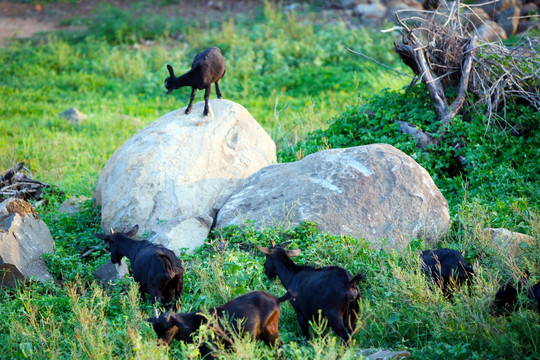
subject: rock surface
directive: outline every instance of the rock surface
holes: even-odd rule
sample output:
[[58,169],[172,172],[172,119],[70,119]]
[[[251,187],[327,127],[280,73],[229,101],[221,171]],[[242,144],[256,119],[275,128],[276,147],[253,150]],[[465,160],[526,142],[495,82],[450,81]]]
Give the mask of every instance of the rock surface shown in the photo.
[[71,197],[63,202],[58,209],[58,212],[72,214],[76,213],[81,211],[81,207],[84,202],[88,200],[88,198],[84,196],[71,196]]
[[[216,212],[245,178],[265,166],[276,162],[276,148],[274,142],[243,106],[230,101],[211,99],[210,104],[212,110],[209,116],[203,117],[204,102],[196,103],[189,115],[184,114],[185,108],[174,111],[161,117],[124,143],[109,159],[99,178],[94,196],[97,205],[101,206],[102,226],[107,232],[110,227],[116,230],[139,224],[139,234],[155,232],[152,240],[165,246],[178,253],[178,243],[192,250],[204,241]],[[203,224],[197,219],[204,219],[203,223],[209,223],[206,230],[202,230]],[[182,239],[191,239],[188,243]]]
[[368,360],[396,360],[407,359],[410,357],[410,353],[404,350],[402,351],[395,351],[380,349],[367,349],[360,351],[358,355],[364,356]]
[[127,275],[129,275],[129,270],[124,258],[122,258],[120,264],[113,264],[110,260],[106,263],[102,265],[94,272],[94,276],[99,283],[104,286],[108,286],[115,281],[123,279]]
[[483,239],[480,240],[489,242],[491,246],[499,250],[503,254],[515,258],[518,256],[521,244],[532,245],[534,242],[534,238],[528,235],[511,231],[504,228],[485,228],[483,231]]
[[80,111],[77,108],[73,107],[59,114],[60,117],[63,118],[67,119],[72,125],[78,125],[84,121],[88,116]]
[[431,245],[435,245],[441,235],[446,233],[450,224],[449,212],[447,203],[427,172],[410,157],[394,147],[384,144],[376,144],[343,149],[327,150],[312,154],[297,162],[272,165],[262,169],[245,180],[239,192],[230,197],[218,214],[216,227],[220,228],[234,224],[241,224],[248,220],[254,220],[258,229],[276,225],[288,228],[307,220],[316,222],[322,232],[328,232],[338,235],[348,235],[369,239],[375,248],[383,247],[400,248],[414,237],[423,236]]
[[6,286],[15,287],[17,282],[25,282],[31,279],[42,281],[52,280],[51,274],[47,271],[45,262],[39,258],[43,253],[52,252],[54,247],[54,242],[48,228],[29,203],[21,199],[10,198],[0,204],[0,287]]

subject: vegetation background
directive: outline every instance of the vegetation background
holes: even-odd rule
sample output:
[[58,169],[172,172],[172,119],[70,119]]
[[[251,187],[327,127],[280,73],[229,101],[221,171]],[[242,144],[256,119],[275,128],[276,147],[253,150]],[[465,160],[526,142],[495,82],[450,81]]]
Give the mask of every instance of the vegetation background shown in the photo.
[[[303,341],[290,304],[282,305],[281,330],[284,347],[278,351],[239,336],[231,350],[218,352],[224,359],[255,358],[326,359],[356,358],[362,348],[384,348],[410,351],[412,358],[433,359],[540,358],[540,318],[537,312],[525,308],[507,316],[493,316],[491,306],[497,287],[509,278],[517,279],[526,267],[534,282],[540,279],[539,162],[538,114],[525,104],[507,103],[505,123],[486,118],[482,106],[470,106],[452,122],[452,130],[436,148],[418,149],[413,139],[399,130],[397,120],[409,121],[426,132],[436,128],[437,118],[424,86],[418,85],[406,95],[408,80],[344,50],[345,45],[403,72],[408,71],[393,51],[393,34],[359,28],[323,10],[324,2],[307,2],[292,12],[283,3],[255,2],[250,12],[224,13],[219,17],[187,10],[198,2],[159,1],[101,4],[85,15],[64,18],[63,25],[81,29],[54,32],[23,40],[11,40],[0,52],[0,171],[23,160],[39,180],[55,185],[47,195],[47,204],[38,210],[55,238],[55,252],[44,257],[57,282],[50,284],[33,283],[16,289],[0,289],[0,358],[17,359],[197,358],[197,346],[174,342],[170,348],[156,346],[155,334],[145,319],[153,313],[149,301],[141,301],[131,278],[112,289],[101,289],[93,280],[93,271],[108,260],[107,248],[91,234],[101,231],[99,213],[89,200],[75,216],[58,213],[58,205],[71,195],[92,196],[99,174],[111,154],[126,140],[163,114],[187,105],[190,89],[182,89],[167,97],[162,83],[167,75],[165,64],[171,63],[179,73],[188,69],[195,54],[210,45],[219,46],[227,59],[227,73],[221,84],[224,97],[243,105],[270,134],[278,146],[279,162],[294,161],[318,150],[383,142],[391,144],[413,157],[429,172],[449,203],[453,227],[440,246],[460,250],[478,273],[469,291],[459,292],[451,302],[419,274],[418,252],[427,247],[420,238],[401,252],[372,251],[365,240],[318,233],[316,224],[306,223],[289,231],[277,228],[258,233],[251,226],[214,231],[199,252],[181,256],[187,267],[182,311],[211,307],[251,290],[264,290],[280,296],[284,288],[263,276],[263,257],[251,245],[293,239],[293,246],[303,250],[298,262],[320,265],[338,264],[353,272],[364,270],[368,280],[363,286],[358,330],[351,344],[345,347],[331,331],[314,327],[312,341]],[[520,247],[514,259],[481,236],[485,227],[501,227],[531,235],[535,243]],[[72,105],[90,116],[76,126],[57,116]],[[97,251],[83,260],[78,256],[92,247]],[[201,342],[209,331],[200,332]]]

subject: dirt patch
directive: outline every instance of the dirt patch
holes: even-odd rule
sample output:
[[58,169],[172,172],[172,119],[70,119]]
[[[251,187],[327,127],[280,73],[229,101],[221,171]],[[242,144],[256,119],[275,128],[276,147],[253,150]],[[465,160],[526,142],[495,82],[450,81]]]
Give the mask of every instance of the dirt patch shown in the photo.
[[16,18],[0,17],[0,46],[5,46],[7,40],[15,38],[28,38],[39,32],[51,31],[57,29],[57,23],[53,22],[44,22],[34,18]]
[[26,217],[25,216],[30,214],[36,219],[40,219],[39,215],[38,214],[31,205],[31,204],[23,200],[19,199],[15,199],[15,200],[9,202],[6,206],[6,209],[10,215],[15,213],[22,217]]
[[[95,15],[101,6],[105,6],[103,1],[89,0],[79,0],[74,4],[62,1],[45,4],[25,4],[6,2],[0,2],[0,46],[4,46],[9,39],[16,38],[28,38],[40,32],[46,32],[70,28],[61,25],[63,21],[76,17],[90,17]],[[153,1],[146,2],[142,13],[136,15],[143,16],[148,13],[161,14],[165,17],[174,15],[188,19],[194,18],[222,20],[234,15],[242,14],[248,18],[253,17],[257,10],[264,6],[264,0],[217,0],[211,1],[185,0],[166,5]],[[132,1],[123,0],[106,1],[106,5],[127,10],[133,6]],[[290,3],[305,3],[309,5],[309,1],[300,1],[283,1],[283,7]]]

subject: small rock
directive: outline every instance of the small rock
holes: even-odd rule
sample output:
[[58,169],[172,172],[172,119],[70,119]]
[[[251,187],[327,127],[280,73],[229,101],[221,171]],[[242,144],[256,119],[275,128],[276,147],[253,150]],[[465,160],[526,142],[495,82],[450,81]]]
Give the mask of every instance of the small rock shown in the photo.
[[515,34],[517,30],[519,23],[519,17],[520,11],[518,7],[511,7],[504,10],[500,15],[497,22],[505,32],[507,36],[511,36]]
[[77,125],[79,124],[86,119],[87,119],[87,115],[81,112],[77,109],[77,108],[73,107],[59,114],[60,117],[69,120],[72,125]]
[[384,19],[386,12],[386,7],[379,1],[377,0],[370,4],[360,4],[355,6],[354,10],[354,14],[360,17],[365,25],[376,25],[381,23]]
[[58,210],[58,212],[71,214],[79,212],[81,209],[81,204],[88,200],[88,198],[84,196],[80,196],[78,197],[72,196],[61,204]]
[[52,275],[47,271],[45,262],[41,258],[41,254],[53,251],[54,241],[47,226],[29,203],[21,199],[10,198],[0,204],[0,288],[5,286],[14,287],[19,282],[26,282],[32,279],[40,281],[47,281],[52,280]]
[[110,260],[106,263],[102,265],[94,272],[94,276],[102,286],[110,286],[114,282],[118,280],[122,279],[127,275],[129,275],[129,270],[124,258],[123,258],[119,264],[113,264]]
[[533,237],[525,234],[510,231],[504,228],[484,228],[483,231],[483,237],[484,241],[488,241],[492,246],[506,253],[510,256],[515,258],[518,254],[519,250],[521,244],[525,244],[532,245],[534,241]]
[[503,40],[507,38],[507,35],[503,28],[497,23],[488,19],[487,21],[478,27],[476,31],[480,39],[486,42],[491,42],[499,40]]
[[521,9],[520,15],[523,16],[528,16],[529,14],[530,13],[535,12],[533,13],[538,13],[539,7],[535,3],[531,2],[524,4]]
[[490,20],[490,16],[481,8],[471,8],[473,7],[466,9],[463,14],[466,19],[476,28],[477,28],[482,25],[485,21]]
[[332,2],[332,5],[337,8],[344,9],[351,9],[353,8],[355,4],[355,0],[337,0]]
[[407,351],[395,351],[379,349],[363,349],[357,355],[366,357],[369,360],[396,360],[407,359],[410,357],[410,353]]

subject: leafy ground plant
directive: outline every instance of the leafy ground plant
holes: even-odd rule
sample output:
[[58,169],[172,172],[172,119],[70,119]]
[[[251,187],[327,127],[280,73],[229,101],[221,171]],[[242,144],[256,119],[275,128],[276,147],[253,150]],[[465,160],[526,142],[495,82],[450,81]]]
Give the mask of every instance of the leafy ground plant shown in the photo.
[[[129,358],[140,359],[198,359],[197,345],[174,341],[171,347],[159,347],[147,318],[154,312],[149,300],[140,298],[136,284],[129,277],[110,288],[101,288],[93,279],[93,271],[110,258],[106,246],[91,234],[101,231],[99,213],[89,199],[77,215],[59,214],[58,205],[70,195],[92,195],[99,172],[110,155],[128,138],[161,115],[187,102],[189,90],[175,98],[163,96],[167,61],[188,68],[195,53],[211,43],[223,49],[230,69],[222,86],[225,97],[244,105],[278,142],[280,161],[294,161],[318,150],[384,142],[403,150],[428,170],[449,202],[454,225],[440,246],[460,250],[478,274],[472,284],[449,301],[419,271],[419,251],[427,248],[422,239],[415,239],[404,251],[379,251],[363,239],[319,233],[316,224],[308,222],[292,229],[272,228],[257,232],[252,224],[215,230],[197,252],[180,254],[186,269],[181,311],[204,310],[252,290],[263,290],[280,297],[285,291],[278,282],[269,282],[263,271],[264,258],[253,246],[290,240],[301,252],[297,262],[319,266],[339,264],[353,273],[362,270],[368,281],[362,285],[358,329],[347,347],[323,325],[313,328],[310,341],[303,340],[293,308],[287,303],[282,306],[280,331],[284,345],[279,351],[242,337],[234,338],[232,349],[217,349],[220,358],[358,359],[361,349],[374,347],[408,351],[416,359],[540,358],[539,313],[526,308],[499,318],[490,309],[497,287],[509,278],[518,279],[521,268],[529,268],[532,281],[539,281],[540,238],[538,169],[539,147],[536,113],[524,105],[509,106],[507,111],[531,128],[527,134],[513,134],[511,130],[486,124],[481,111],[470,108],[454,120],[454,133],[435,148],[419,149],[414,139],[400,131],[399,121],[406,121],[428,131],[436,128],[436,114],[422,86],[406,94],[399,90],[378,92],[389,85],[395,89],[405,85],[371,64],[363,63],[342,48],[343,43],[367,53],[378,52],[380,61],[398,66],[398,59],[384,47],[380,33],[349,28],[342,24],[320,24],[315,15],[289,13],[265,3],[254,21],[239,16],[222,22],[203,22],[201,27],[182,22],[169,33],[159,29],[143,34],[144,26],[129,26],[138,9],[121,10],[106,7],[86,25],[122,29],[117,36],[107,37],[106,32],[73,36],[55,35],[39,40],[15,42],[0,50],[0,68],[4,76],[0,88],[0,162],[4,169],[23,159],[35,174],[62,191],[47,193],[47,204],[39,211],[55,239],[55,252],[44,256],[49,270],[57,280],[53,283],[31,283],[15,289],[0,289],[0,358],[15,359]],[[481,234],[485,227],[505,226],[532,236],[533,242],[517,249],[517,257],[511,257]],[[70,104],[91,116],[79,125],[68,124],[56,116]],[[198,334],[200,342],[212,335],[207,328]]]

